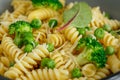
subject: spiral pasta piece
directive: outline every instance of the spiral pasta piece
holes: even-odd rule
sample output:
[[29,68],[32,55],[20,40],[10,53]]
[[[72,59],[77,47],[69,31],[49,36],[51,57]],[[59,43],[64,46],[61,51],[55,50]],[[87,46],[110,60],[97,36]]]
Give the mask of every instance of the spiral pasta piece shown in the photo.
[[92,78],[96,80],[99,80],[106,77],[111,73],[109,69],[110,68],[109,65],[105,64],[107,65],[103,68],[98,69],[94,76],[89,78],[93,79]]
[[0,63],[0,75],[4,76],[2,75],[4,75],[5,71],[7,71],[8,67],[7,69],[1,61]]
[[41,28],[33,32],[33,35],[36,41],[40,43],[42,43],[46,42],[47,35],[46,30],[45,28]]
[[10,64],[10,62],[8,58],[9,57],[2,56],[1,55],[0,60],[4,65],[5,66],[8,68]]
[[42,20],[50,18],[58,15],[59,14],[55,11],[49,8],[42,8],[35,10],[31,12],[28,16],[28,20],[30,20],[30,21],[36,18]]
[[58,47],[62,45],[65,41],[65,39],[63,35],[61,34],[57,34],[59,33],[55,34],[48,34],[47,43],[51,43],[56,47]]
[[77,78],[69,79],[70,80],[87,80],[87,77],[79,77],[81,78]]
[[41,70],[43,69],[32,70],[32,71],[27,73],[26,76],[22,76],[24,75],[20,76],[20,78],[15,79],[18,80],[68,80],[69,74],[70,73],[66,70],[58,69],[54,68],[56,69],[45,69]]
[[115,30],[120,28],[120,21],[106,18],[102,13],[100,10],[100,7],[94,7],[92,10],[92,15],[93,13],[91,24],[90,22],[89,26],[94,27],[92,26],[101,27],[106,24],[110,26],[111,26],[112,30]]
[[5,57],[6,56],[11,60],[16,60],[22,53],[23,55],[23,51],[16,46],[13,41],[11,37],[9,37],[5,36],[5,38],[4,36],[1,43],[4,53]]
[[26,8],[31,5],[32,5],[32,2],[29,0],[12,0],[11,6],[12,5],[15,11],[21,4],[23,4],[27,7],[24,8]]
[[22,4],[18,7],[17,8],[13,13],[12,13],[15,18],[16,18],[20,15],[25,15],[26,9],[24,4]]
[[63,66],[65,62],[64,61],[62,54],[58,51],[54,51],[56,52],[51,53],[50,58],[54,60],[56,65],[55,68],[60,69],[64,69],[64,66]]
[[64,7],[65,5],[66,0],[59,0]]
[[120,72],[120,61],[114,53],[113,55],[109,56],[107,62],[110,67],[110,70],[114,73],[118,72],[119,70]]
[[29,72],[27,71],[33,69],[33,67],[37,65],[37,62],[41,61],[41,58],[45,58],[45,57],[49,56],[49,53],[47,49],[42,45],[38,45],[34,50],[31,51],[33,52],[27,53],[29,54],[22,59],[24,60],[19,61],[5,73],[5,76],[11,79],[16,79],[14,78],[18,77],[24,73],[25,73]]
[[66,38],[67,39],[73,44],[77,39],[79,37],[79,33],[75,27],[68,27],[64,30],[64,34]]
[[87,77],[91,77],[91,76],[95,75],[95,74],[97,70],[96,66],[94,64],[90,63],[89,63],[87,64],[86,64],[81,68],[83,75]]
[[104,44],[106,46],[113,46],[115,49],[116,51],[119,46],[119,40],[109,33],[107,32],[105,32],[105,34],[103,38],[103,39],[100,40],[100,42]]

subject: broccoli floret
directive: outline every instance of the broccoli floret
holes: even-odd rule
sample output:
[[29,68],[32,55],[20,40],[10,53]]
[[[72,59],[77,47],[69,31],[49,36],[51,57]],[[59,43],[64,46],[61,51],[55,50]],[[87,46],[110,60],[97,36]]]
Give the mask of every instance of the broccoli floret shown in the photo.
[[13,23],[9,26],[9,34],[14,34],[16,32],[22,33],[25,32],[32,32],[32,27],[29,25],[31,24],[25,21],[17,21]]
[[77,62],[81,65],[83,65],[89,62],[91,62],[95,64],[96,64],[96,66],[101,68],[105,66],[107,58],[103,47],[99,42],[91,37],[86,37],[79,40],[76,50],[77,49],[83,48],[81,49],[83,49],[80,54],[76,57]]
[[49,7],[55,10],[58,10],[62,8],[63,7],[62,3],[59,2],[59,0],[32,0],[33,5],[38,8],[39,7],[44,7],[42,6],[47,7]]
[[41,60],[41,66],[44,67],[45,67],[53,69],[55,67],[55,63],[54,60],[53,60],[49,58],[45,58]]
[[74,68],[71,72],[72,79],[73,78],[78,78],[82,76],[82,74],[79,68]]
[[41,20],[37,19],[33,19],[31,22],[31,26],[32,28],[36,28],[36,29],[40,28],[42,24]]
[[51,52],[54,50],[54,45],[52,43],[48,43],[47,45],[47,49],[50,53]]
[[26,46],[25,44],[24,52],[31,52],[33,48],[34,48],[32,44],[27,44]]

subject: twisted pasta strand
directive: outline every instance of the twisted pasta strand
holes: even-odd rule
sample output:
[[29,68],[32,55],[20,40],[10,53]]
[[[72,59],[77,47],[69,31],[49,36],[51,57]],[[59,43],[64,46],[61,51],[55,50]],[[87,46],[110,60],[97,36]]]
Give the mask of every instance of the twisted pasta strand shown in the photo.
[[23,51],[16,46],[13,41],[11,37],[9,37],[5,36],[5,38],[4,36],[1,43],[4,53],[4,55],[10,59],[11,60],[16,60],[19,56],[23,54]]
[[70,41],[73,45],[74,43],[78,38],[79,36],[79,33],[75,27],[68,27],[64,30],[64,34],[66,38],[66,39],[70,40]]
[[110,74],[109,65],[107,65],[103,68],[98,69],[94,76],[92,78],[96,79],[94,80],[99,80],[106,77]]
[[59,14],[55,11],[49,8],[41,8],[36,10],[35,10],[31,12],[28,16],[28,18],[30,21],[36,18],[38,19],[39,18],[41,20],[47,19],[58,15]]
[[45,28],[41,28],[33,32],[33,35],[36,41],[40,43],[44,43],[46,40],[47,36],[46,29]]
[[61,34],[48,34],[47,42],[50,43],[51,43],[56,47],[58,47],[62,45],[65,41],[65,39],[63,35]]
[[29,54],[22,59],[24,60],[19,61],[5,73],[5,76],[11,79],[16,79],[14,78],[18,77],[24,73],[27,73],[29,69],[30,70],[34,68],[33,67],[37,65],[37,62],[41,61],[41,58],[45,58],[45,57],[49,56],[49,52],[48,51],[44,46],[40,45],[39,45],[33,50],[31,51],[33,52],[27,53]]
[[20,78],[15,79],[18,80],[67,80],[69,76],[69,74],[67,70],[58,69],[54,68],[56,69],[51,70],[53,69],[45,69],[41,70],[43,69],[32,70],[32,71],[27,73],[26,76],[22,76],[24,75],[20,76]]
[[119,46],[119,40],[109,33],[107,32],[106,31],[104,36],[103,39],[100,40],[100,42],[104,44],[106,46],[113,46],[117,51],[117,49]]
[[107,60],[108,65],[110,66],[110,70],[114,73],[118,72],[119,70],[120,72],[120,61],[114,53],[113,55],[109,56]]

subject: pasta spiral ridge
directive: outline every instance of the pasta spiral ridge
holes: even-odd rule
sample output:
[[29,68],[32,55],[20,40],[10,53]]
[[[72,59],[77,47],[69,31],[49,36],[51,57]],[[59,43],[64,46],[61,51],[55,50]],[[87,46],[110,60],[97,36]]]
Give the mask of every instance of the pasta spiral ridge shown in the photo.
[[35,10],[31,12],[28,16],[28,18],[30,21],[34,19],[35,18],[39,18],[41,20],[47,19],[58,15],[59,14],[55,11],[49,8],[41,8],[36,10]]
[[8,68],[4,66],[4,65],[1,61],[0,64],[0,75],[2,75],[3,76],[5,72],[5,70],[6,72]]
[[55,34],[48,34],[47,42],[50,43],[51,43],[56,47],[58,47],[62,45],[63,43],[64,45],[65,40],[64,36],[61,34],[57,34],[59,33]]
[[49,56],[49,52],[48,51],[44,46],[40,45],[39,45],[34,49],[33,48],[32,52],[28,53],[29,54],[22,59],[24,60],[19,61],[5,73],[5,76],[11,79],[13,79],[17,77],[18,77],[24,73],[27,73],[29,69],[30,70],[34,68],[33,67],[37,65],[37,62],[41,61],[41,58],[45,58],[45,57]]
[[119,46],[119,40],[109,33],[107,32],[106,31],[104,36],[103,39],[100,40],[100,42],[104,44],[106,46],[113,46],[117,51],[117,49]]
[[62,54],[58,51],[54,51],[56,52],[51,53],[50,58],[54,60],[56,64],[55,68],[60,69],[64,69],[64,65],[63,67],[64,63],[64,60]]
[[32,71],[27,73],[26,76],[21,75],[23,76],[20,76],[20,79],[18,78],[15,80],[67,80],[69,76],[69,75],[67,70],[58,69],[54,68],[56,69],[42,69],[32,70]]
[[107,60],[107,64],[110,66],[110,70],[114,73],[118,72],[119,70],[120,72],[120,61],[114,53],[113,55],[109,56]]
[[4,53],[4,55],[11,59],[12,60],[14,60],[17,59],[22,53],[23,55],[23,51],[16,46],[13,41],[11,37],[9,37],[5,36],[5,38],[4,36],[1,43]]
[[105,64],[107,65],[103,68],[98,69],[94,76],[92,77],[96,80],[99,80],[106,77],[111,73],[109,69],[109,65]]
[[66,39],[70,40],[71,43],[74,44],[74,42],[78,39],[79,33],[75,27],[68,27],[64,30],[64,34],[66,38]]
[[46,40],[47,36],[46,29],[45,28],[41,28],[33,32],[33,35],[36,41],[40,43],[44,43]]

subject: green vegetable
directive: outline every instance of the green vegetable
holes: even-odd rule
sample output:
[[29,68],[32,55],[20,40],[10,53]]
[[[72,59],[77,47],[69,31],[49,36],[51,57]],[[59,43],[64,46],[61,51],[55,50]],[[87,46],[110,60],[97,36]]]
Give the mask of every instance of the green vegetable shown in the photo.
[[84,37],[86,38],[82,38],[80,39],[76,48],[77,50],[82,48],[83,49],[80,53],[76,58],[77,61],[79,65],[83,65],[90,62],[94,63],[96,66],[101,68],[105,66],[107,58],[106,57],[106,56],[103,46],[96,40],[91,37]]
[[51,52],[54,50],[54,45],[52,43],[48,43],[47,46],[48,46],[47,49],[50,53]]
[[32,32],[32,27],[31,29],[30,23],[29,23],[25,21],[17,21],[13,23],[9,26],[9,32],[10,34],[14,34],[14,32],[20,32],[18,33],[28,32]]
[[60,0],[32,0],[33,5],[38,8],[41,7],[49,7],[55,10],[58,10],[64,7],[63,6],[59,1]]
[[49,22],[49,27],[53,28],[57,26],[58,23],[56,19],[51,19]]
[[80,33],[78,34],[85,35],[86,31],[85,28],[79,28],[76,30]]
[[53,60],[49,58],[45,58],[41,60],[41,66],[44,67],[45,67],[53,69],[55,67],[55,63],[54,60]]
[[110,26],[107,24],[106,23],[103,27],[103,29],[107,31],[111,31],[112,30],[111,26]]
[[82,76],[82,73],[81,73],[79,68],[74,68],[71,73],[72,78],[78,78]]
[[110,55],[114,54],[115,51],[113,47],[111,46],[107,46],[105,51],[106,53],[106,54]]
[[16,62],[10,62],[9,67],[13,67],[15,63]]
[[102,28],[98,28],[94,31],[94,35],[99,39],[102,39],[104,37],[105,33],[103,29]]
[[40,28],[42,24],[41,20],[37,19],[33,19],[31,22],[31,26],[32,28],[36,28],[36,29]]
[[79,2],[81,3],[77,3],[70,9],[65,11],[63,15],[63,17],[65,25],[62,25],[64,26],[59,29],[60,30],[61,30],[67,27],[68,25],[79,28],[83,28],[89,24],[92,19],[92,14],[90,6],[86,3],[84,2]]
[[109,14],[105,12],[104,11],[104,16],[109,19],[111,18],[110,14]]
[[[19,47],[23,47],[21,46],[25,45],[24,52],[28,52],[32,51],[32,50],[36,45],[36,43],[33,36],[32,32],[32,28],[30,24],[31,23],[29,23],[25,21],[19,21],[12,23],[9,27],[9,34],[15,34],[14,43]],[[38,27],[38,24],[37,25]]]
[[24,52],[28,52],[27,53],[32,51],[33,47],[34,48],[32,44],[27,44],[26,46],[25,44]]

